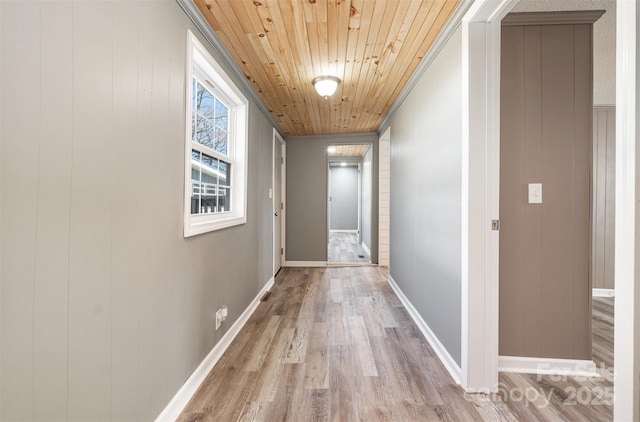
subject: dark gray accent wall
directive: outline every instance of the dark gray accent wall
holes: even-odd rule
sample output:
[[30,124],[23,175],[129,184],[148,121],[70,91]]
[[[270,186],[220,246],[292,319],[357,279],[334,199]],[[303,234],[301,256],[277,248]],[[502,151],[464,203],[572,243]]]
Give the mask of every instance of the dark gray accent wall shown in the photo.
[[[182,236],[184,175],[186,30],[194,27],[174,0],[112,2],[0,2],[0,182],[1,267],[0,272],[0,420],[153,420],[272,275],[272,224],[270,199],[272,125],[253,103],[249,111],[248,216],[244,225],[186,239]],[[213,330],[215,309],[224,304],[229,307],[229,317],[218,331]]]
[[353,166],[345,167],[331,167],[330,190],[330,230],[358,230],[359,206],[359,197],[358,193],[359,187],[358,167]]
[[363,157],[361,174],[362,184],[362,192],[361,199],[362,203],[361,208],[361,238],[363,243],[371,250],[372,244],[371,239],[372,233],[371,214],[372,216],[373,176],[373,148],[369,148],[364,157]]
[[459,28],[447,42],[391,119],[391,137],[390,272],[392,277],[457,363],[461,364],[461,203],[462,139],[462,90],[461,86],[462,46],[461,32]]
[[615,251],[615,128],[616,112],[614,107],[593,106],[593,150],[592,154],[593,164],[592,184],[593,182],[592,239],[593,246],[592,255],[592,288],[615,289],[615,283],[614,277]]
[[[592,23],[602,12],[509,13],[502,21],[501,74],[500,175],[499,334],[499,355],[584,360],[592,358],[591,303],[590,267],[592,247],[591,243],[592,109]],[[542,183],[541,203],[529,203],[527,186],[531,183]]]
[[365,134],[291,137],[286,139],[287,148],[286,191],[287,198],[286,245],[286,261],[327,261],[328,222],[327,215],[328,166],[327,155],[327,147],[331,144],[348,144],[369,143],[373,144],[373,198],[371,215],[373,231],[372,238],[371,261],[377,263],[377,228],[378,214],[377,210],[378,174],[377,164],[378,148],[378,137],[374,132]]

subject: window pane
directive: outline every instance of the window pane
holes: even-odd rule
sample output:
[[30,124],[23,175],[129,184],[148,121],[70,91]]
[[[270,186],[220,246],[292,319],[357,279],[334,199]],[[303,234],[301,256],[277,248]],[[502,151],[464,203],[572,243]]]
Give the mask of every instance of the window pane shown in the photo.
[[224,212],[230,210],[230,163],[221,161],[216,158],[192,149],[192,184],[191,207],[191,214],[202,214]]
[[219,184],[222,186],[230,186],[231,171],[231,165],[228,163],[220,160],[219,165]]
[[231,198],[230,195],[230,187],[218,187],[218,212],[230,211]]
[[201,172],[202,172],[202,176],[201,181],[212,185],[218,184],[218,160],[205,154],[203,154],[202,162],[203,164]]
[[211,93],[210,91],[209,91],[199,83],[197,85],[197,111],[202,115],[209,118],[214,118],[214,111],[217,107],[213,104],[218,102]]
[[228,117],[226,116],[220,117],[216,116],[215,120],[216,124],[216,127],[221,129],[225,131],[228,131]]
[[[221,102],[216,98],[215,101],[215,118],[218,119],[224,118],[226,122],[228,115],[228,108]],[[225,122],[225,126],[223,126],[219,123],[226,131],[228,129]]]
[[194,141],[201,144],[214,149],[214,139],[215,135],[214,124],[212,120],[203,117],[199,115],[197,115],[196,135]]
[[215,133],[215,150],[221,154],[228,155],[228,136],[227,132],[217,127],[216,126]]
[[191,121],[192,127],[192,139],[195,139],[196,125],[197,124],[196,119],[196,100],[197,94],[196,89],[197,89],[196,85],[196,81],[194,78],[192,81],[192,97],[191,101],[192,119],[192,123]]
[[200,152],[192,150],[191,169],[191,175],[192,173],[191,182],[191,214],[199,214],[201,209],[201,195],[200,172]]

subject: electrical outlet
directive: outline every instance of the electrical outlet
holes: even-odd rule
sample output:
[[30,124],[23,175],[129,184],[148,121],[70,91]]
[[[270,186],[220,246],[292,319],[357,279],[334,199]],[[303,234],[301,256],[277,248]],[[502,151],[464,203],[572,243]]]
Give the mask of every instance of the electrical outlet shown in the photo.
[[222,321],[221,315],[221,311],[219,308],[216,313],[216,316],[215,329],[218,330],[220,326]]
[[221,324],[226,318],[228,314],[228,309],[226,305],[224,305],[216,311],[216,325],[215,329],[218,330]]

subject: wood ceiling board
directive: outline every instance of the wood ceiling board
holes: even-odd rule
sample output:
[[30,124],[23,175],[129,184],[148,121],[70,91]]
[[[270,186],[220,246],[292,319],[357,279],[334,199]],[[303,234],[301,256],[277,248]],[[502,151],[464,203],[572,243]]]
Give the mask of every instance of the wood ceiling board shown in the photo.
[[[460,0],[194,0],[195,3],[287,135],[313,135],[354,133],[375,131],[435,39],[452,15]],[[311,83],[314,78],[326,74],[337,76],[343,81],[335,95],[326,100],[317,95]]]

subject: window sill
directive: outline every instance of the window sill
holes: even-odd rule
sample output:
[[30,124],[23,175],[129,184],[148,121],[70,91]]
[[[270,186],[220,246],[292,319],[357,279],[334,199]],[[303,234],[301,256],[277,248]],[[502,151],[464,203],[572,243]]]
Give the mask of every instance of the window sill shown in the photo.
[[[220,218],[213,219],[209,218],[201,219],[197,219],[190,216],[190,220],[185,226],[184,237],[186,238],[231,227],[244,224],[246,223],[246,216],[239,216],[227,215]],[[196,221],[198,220],[204,220],[202,221]]]

